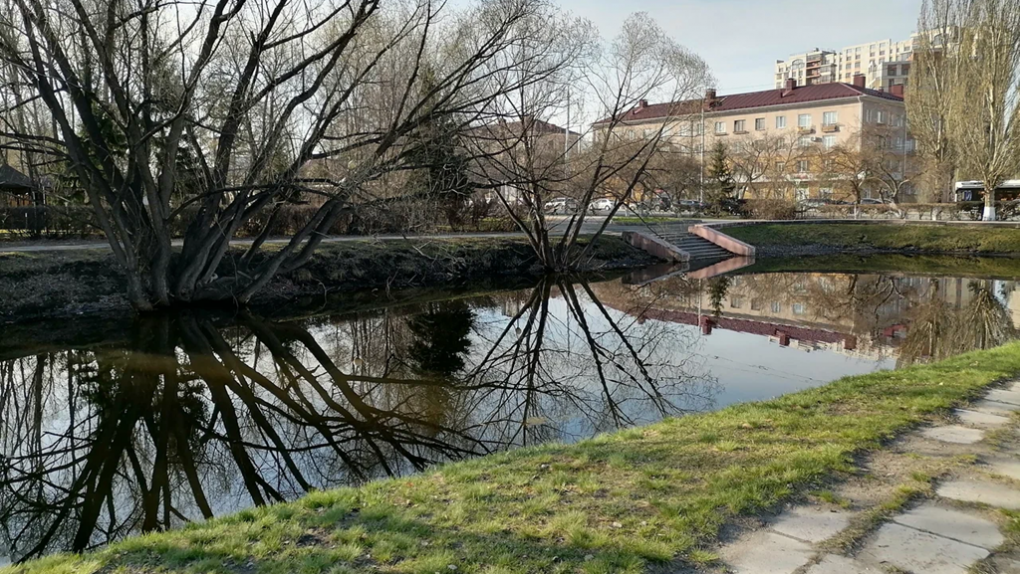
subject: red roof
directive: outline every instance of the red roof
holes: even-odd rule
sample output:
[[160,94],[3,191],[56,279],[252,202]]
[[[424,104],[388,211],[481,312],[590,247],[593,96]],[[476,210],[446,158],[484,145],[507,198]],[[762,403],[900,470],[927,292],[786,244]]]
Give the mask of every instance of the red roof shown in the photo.
[[[713,100],[706,112],[722,112],[782,105],[807,103],[826,100],[867,96],[903,103],[903,98],[887,92],[860,87],[844,83],[827,83],[814,85],[797,87],[784,96],[786,90],[782,88],[756,92],[719,96]],[[677,115],[699,112],[705,100],[698,99],[664,104],[641,105],[630,111],[624,121],[629,122],[637,122]],[[604,123],[609,120],[603,120],[596,123]]]

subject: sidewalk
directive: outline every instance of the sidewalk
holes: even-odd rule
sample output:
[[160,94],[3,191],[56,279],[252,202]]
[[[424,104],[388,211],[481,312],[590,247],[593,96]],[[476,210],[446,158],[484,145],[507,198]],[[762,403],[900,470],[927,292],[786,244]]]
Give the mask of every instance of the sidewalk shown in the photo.
[[803,504],[787,508],[781,515],[757,525],[719,549],[724,571],[740,574],[819,574],[910,573],[919,574],[1020,573],[1020,513],[1020,473],[1020,382],[988,392],[985,398],[955,412],[944,424],[916,431],[871,456],[861,471],[833,491],[818,491]]

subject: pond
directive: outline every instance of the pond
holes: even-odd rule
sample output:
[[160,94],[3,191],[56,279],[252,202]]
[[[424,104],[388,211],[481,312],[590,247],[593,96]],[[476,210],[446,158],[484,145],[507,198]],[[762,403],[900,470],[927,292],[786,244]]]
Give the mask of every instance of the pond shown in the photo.
[[992,272],[971,277],[914,267],[910,273],[870,271],[780,272],[753,268],[704,280],[680,275],[649,282],[629,277],[598,281],[547,279],[528,289],[461,293],[434,292],[400,300],[381,300],[352,312],[343,305],[284,320],[244,313],[226,317],[207,312],[148,317],[127,324],[89,325],[92,340],[68,337],[66,342],[0,339],[0,563],[61,551],[93,548],[134,533],[168,528],[253,506],[293,499],[308,491],[414,472],[435,464],[548,441],[577,441],[602,432],[810,388],[843,376],[901,367],[1007,342],[1017,336],[1020,311],[1017,283]]

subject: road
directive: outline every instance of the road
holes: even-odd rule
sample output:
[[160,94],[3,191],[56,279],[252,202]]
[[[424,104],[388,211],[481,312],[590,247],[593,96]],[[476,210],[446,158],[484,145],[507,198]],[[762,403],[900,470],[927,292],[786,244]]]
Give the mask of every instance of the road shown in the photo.
[[[477,238],[499,238],[522,237],[523,233],[516,231],[513,232],[493,232],[487,233],[473,232],[418,235],[405,235],[389,234],[366,236],[330,236],[323,239],[323,244],[370,240],[414,240]],[[62,252],[84,250],[106,250],[111,248],[105,240],[83,240],[81,241],[52,241],[0,244],[0,253]],[[581,234],[594,234],[605,220],[605,216],[589,216],[582,226]],[[628,230],[646,230],[646,226],[642,225],[610,223],[606,229],[606,233],[616,235]],[[552,231],[562,228],[567,220],[567,216],[549,216],[547,220]],[[264,243],[268,245],[284,244],[290,241],[289,237],[270,238]],[[252,239],[235,239],[230,243],[235,246],[243,247],[252,243]],[[174,240],[171,245],[178,247],[182,245],[182,240]]]

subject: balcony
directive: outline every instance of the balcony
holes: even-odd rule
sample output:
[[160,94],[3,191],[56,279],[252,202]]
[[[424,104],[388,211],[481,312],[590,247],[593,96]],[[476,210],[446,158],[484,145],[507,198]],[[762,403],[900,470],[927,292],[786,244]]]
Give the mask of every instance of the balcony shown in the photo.
[[813,134],[815,130],[814,126],[798,126],[798,134],[802,135],[806,135]]
[[839,131],[839,124],[827,124],[822,126],[822,133],[834,133]]

